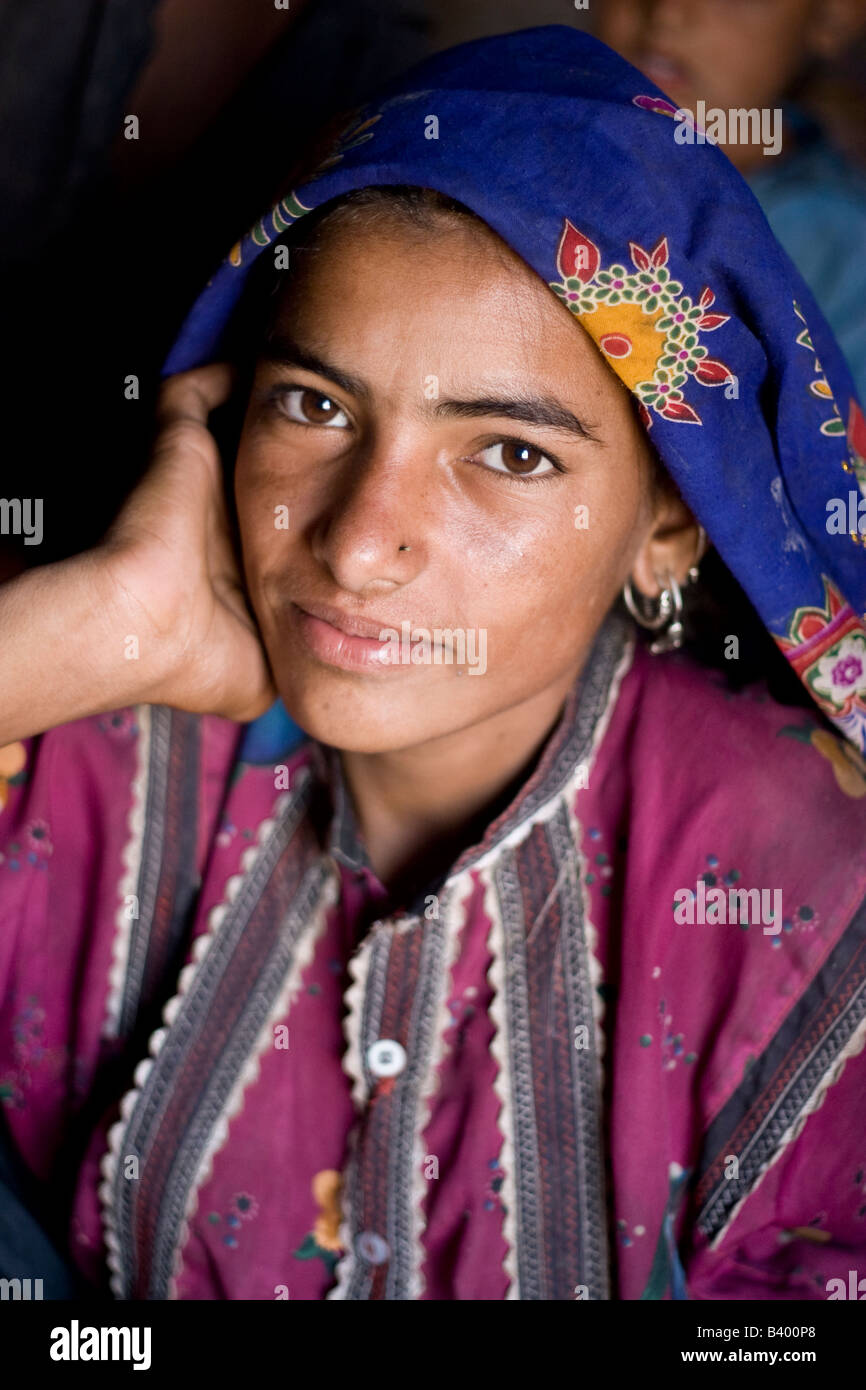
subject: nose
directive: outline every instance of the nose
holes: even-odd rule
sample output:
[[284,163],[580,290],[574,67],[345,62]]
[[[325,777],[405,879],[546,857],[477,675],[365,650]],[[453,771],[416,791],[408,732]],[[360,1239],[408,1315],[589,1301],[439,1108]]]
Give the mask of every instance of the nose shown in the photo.
[[351,456],[334,482],[334,492],[314,524],[311,541],[314,557],[331,575],[340,589],[364,597],[387,592],[408,584],[423,569],[426,562],[426,529],[431,513],[428,466],[417,445],[382,440]]

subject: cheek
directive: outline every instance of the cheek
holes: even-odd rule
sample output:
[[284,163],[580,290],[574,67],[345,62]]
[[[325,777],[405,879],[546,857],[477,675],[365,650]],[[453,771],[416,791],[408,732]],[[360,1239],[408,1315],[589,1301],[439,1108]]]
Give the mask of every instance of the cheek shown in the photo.
[[285,572],[290,550],[297,511],[285,489],[278,484],[250,480],[241,469],[236,473],[235,498],[246,587],[255,604],[270,576]]
[[[700,46],[701,75],[707,90],[697,93],[723,108],[776,106],[780,88],[786,85],[798,65],[799,40],[787,28],[780,30],[778,24],[761,23],[761,16],[755,15],[751,24],[741,22],[733,25],[722,16],[722,22],[706,27]],[[748,14],[744,10],[743,19],[748,20]]]
[[235,501],[245,563],[249,570],[273,568],[280,557],[284,557],[296,540],[305,518],[312,510],[310,496],[312,471],[307,460],[304,465],[284,448],[278,449],[254,438],[240,441],[234,472]]
[[[459,593],[459,608],[475,626],[488,628],[492,641],[497,634],[519,660],[545,652],[563,656],[579,633],[595,629],[627,577],[645,512],[645,501],[636,467],[621,469],[622,485],[615,489],[601,472],[581,486],[551,484],[551,496],[540,500],[531,495],[499,509],[495,524],[446,527],[438,538],[445,572]],[[455,533],[459,535],[459,546],[452,543]]]
[[603,42],[616,49],[628,49],[638,41],[643,26],[641,7],[636,0],[605,0],[598,23],[598,33]]

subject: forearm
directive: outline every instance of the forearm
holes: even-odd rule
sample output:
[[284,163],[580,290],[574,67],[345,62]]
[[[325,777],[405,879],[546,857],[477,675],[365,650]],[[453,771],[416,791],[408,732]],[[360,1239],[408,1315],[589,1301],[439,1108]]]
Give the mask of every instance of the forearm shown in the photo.
[[164,645],[151,639],[134,617],[134,606],[124,609],[92,553],[29,571],[0,586],[0,747],[72,720],[144,700],[158,687],[165,661]]

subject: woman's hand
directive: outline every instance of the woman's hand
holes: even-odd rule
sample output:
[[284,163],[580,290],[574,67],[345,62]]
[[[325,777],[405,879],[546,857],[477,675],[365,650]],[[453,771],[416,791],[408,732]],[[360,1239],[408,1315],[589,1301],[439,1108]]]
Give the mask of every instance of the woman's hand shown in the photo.
[[248,609],[232,545],[217,446],[207,427],[209,412],[228,397],[232,374],[227,366],[213,366],[173,377],[162,390],[159,408],[160,431],[149,470],[98,547],[69,559],[29,570],[0,585],[0,747],[73,720],[139,703],[164,704],[197,713],[213,713],[245,723],[267,710],[277,695],[254,620]]
[[233,372],[227,365],[214,365],[170,377],[160,392],[157,415],[159,429],[149,469],[91,558],[104,581],[108,610],[122,616],[121,624],[154,659],[142,667],[160,673],[146,700],[200,713],[215,713],[244,723],[263,713],[277,697],[267,659],[247,601],[231,538],[219,452],[207,425],[209,413],[229,398]]

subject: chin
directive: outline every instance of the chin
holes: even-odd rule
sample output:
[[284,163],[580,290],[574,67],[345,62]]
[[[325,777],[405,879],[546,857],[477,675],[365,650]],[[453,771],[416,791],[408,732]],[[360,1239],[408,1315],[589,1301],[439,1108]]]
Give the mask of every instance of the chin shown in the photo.
[[396,751],[419,745],[451,731],[455,727],[453,698],[434,700],[416,687],[401,692],[358,688],[339,679],[316,680],[299,684],[297,679],[281,681],[278,676],[277,683],[281,699],[293,720],[313,739],[343,751],[370,754]]

